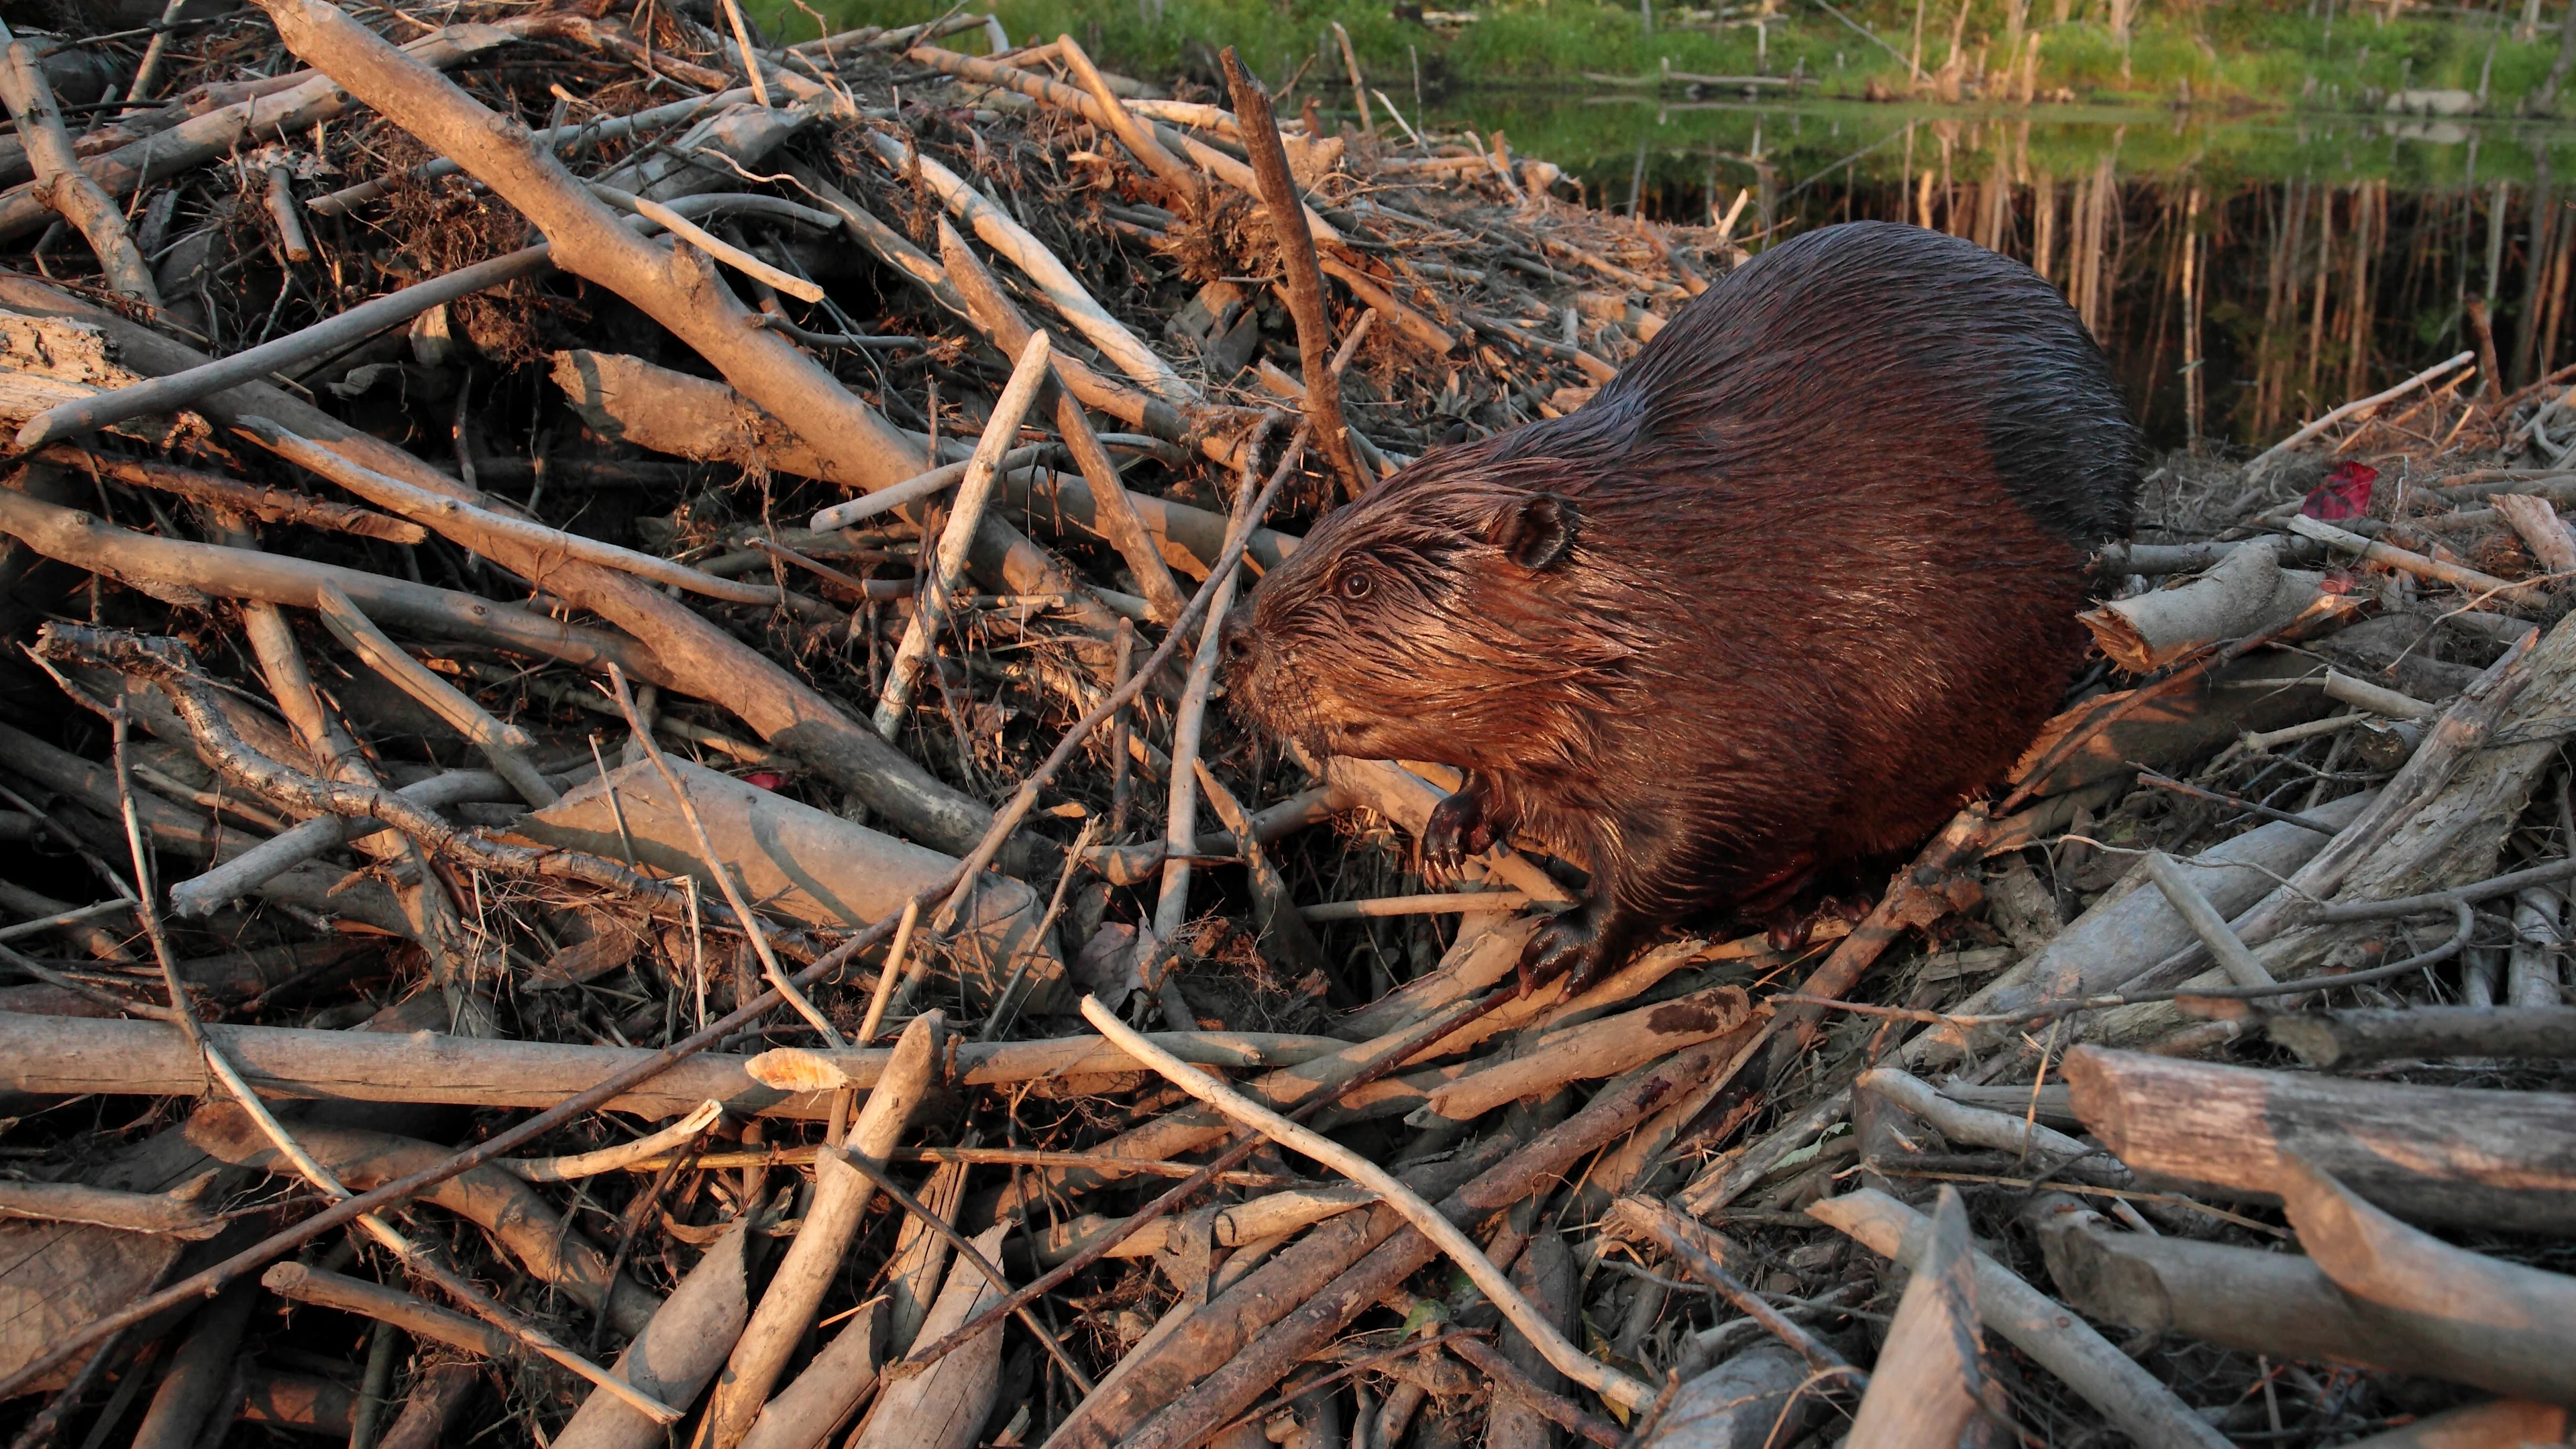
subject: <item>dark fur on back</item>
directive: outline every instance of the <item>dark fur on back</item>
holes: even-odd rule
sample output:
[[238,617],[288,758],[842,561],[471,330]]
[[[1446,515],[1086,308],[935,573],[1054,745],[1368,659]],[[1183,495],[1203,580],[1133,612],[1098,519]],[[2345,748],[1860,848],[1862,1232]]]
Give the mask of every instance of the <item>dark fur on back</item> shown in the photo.
[[2085,555],[2130,529],[2139,444],[2103,355],[2059,295],[2029,269],[1963,241],[1908,226],[1865,222],[1823,230],[1771,249],[1710,287],[1581,411],[1422,459],[1323,521],[1229,623],[1233,697],[1270,729],[1336,753],[1447,762],[1472,772],[1467,817],[1562,851],[1595,873],[1588,915],[1533,951],[1591,972],[1616,964],[1641,930],[1778,885],[1830,860],[1910,846],[2002,771],[2049,713],[2084,649]]

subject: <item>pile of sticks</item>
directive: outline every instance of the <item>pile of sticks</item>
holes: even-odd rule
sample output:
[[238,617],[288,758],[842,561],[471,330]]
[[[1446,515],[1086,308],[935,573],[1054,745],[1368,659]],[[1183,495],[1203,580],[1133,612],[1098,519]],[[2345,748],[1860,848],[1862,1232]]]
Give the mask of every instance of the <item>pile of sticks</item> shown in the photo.
[[[2243,468],[2176,459],[2159,481],[2160,535],[2105,552],[2104,664],[2012,775],[1849,911],[1659,942],[1580,995],[1514,979],[1533,921],[1571,901],[1532,841],[1426,895],[1414,844],[1454,772],[1265,746],[1225,717],[1213,623],[1324,512],[1429,449],[1577,407],[1741,250],[1729,233],[1606,217],[1500,136],[1424,134],[1386,99],[1334,131],[1231,65],[1226,93],[1174,96],[1100,69],[1070,36],[1020,49],[983,16],[776,44],[731,5],[422,10],[263,0],[258,10],[117,35],[11,36],[0,78],[19,148],[0,223],[0,404],[12,433],[0,590],[12,642],[0,790],[0,1420],[18,1443],[246,1443],[280,1431],[382,1444],[1019,1446],[1728,1444],[2092,1439],[2516,1444],[2564,1437],[2576,1314],[2548,1253],[2576,1224],[2563,891],[2576,872],[2560,722],[2576,712],[2576,635],[2559,621],[2576,546],[2555,512],[2560,398],[2442,399],[2489,466],[2403,449],[2383,396]],[[2378,468],[2321,474],[2331,437]]]

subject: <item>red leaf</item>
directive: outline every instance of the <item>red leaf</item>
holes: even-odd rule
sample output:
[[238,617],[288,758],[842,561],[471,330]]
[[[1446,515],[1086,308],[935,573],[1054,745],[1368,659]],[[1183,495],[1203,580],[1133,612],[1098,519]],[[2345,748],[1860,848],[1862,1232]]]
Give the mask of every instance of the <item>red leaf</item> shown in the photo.
[[2354,462],[2341,462],[2329,468],[2323,484],[2305,496],[2300,510],[2304,516],[2327,521],[2363,516],[2367,509],[2379,470]]
[[779,773],[768,771],[756,771],[741,777],[745,782],[765,791],[775,792],[786,783],[787,777]]

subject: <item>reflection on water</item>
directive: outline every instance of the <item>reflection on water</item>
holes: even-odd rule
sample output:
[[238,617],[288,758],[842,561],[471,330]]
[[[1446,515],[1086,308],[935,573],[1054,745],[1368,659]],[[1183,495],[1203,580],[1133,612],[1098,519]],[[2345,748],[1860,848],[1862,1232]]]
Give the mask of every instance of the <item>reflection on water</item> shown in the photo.
[[1849,219],[1908,220],[1959,235],[2027,263],[2059,286],[2108,350],[2140,416],[2159,443],[2270,441],[2299,420],[2478,345],[2477,316],[2490,317],[2496,370],[2518,387],[2576,360],[2566,303],[2576,232],[2576,134],[2565,129],[2430,115],[2299,115],[2230,122],[2151,112],[2081,112],[2066,107],[1979,116],[1849,104],[1770,105],[1673,97],[1461,97],[1441,119],[1506,129],[1516,150],[1553,159],[1580,177],[1594,199],[1669,220],[1703,223],[1750,190],[1736,236],[1770,239]]

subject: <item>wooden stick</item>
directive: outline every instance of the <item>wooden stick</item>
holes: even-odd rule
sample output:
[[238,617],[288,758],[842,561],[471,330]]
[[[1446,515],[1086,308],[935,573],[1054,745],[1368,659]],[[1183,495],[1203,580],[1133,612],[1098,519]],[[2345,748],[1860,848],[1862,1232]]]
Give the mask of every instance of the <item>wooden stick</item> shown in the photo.
[[1040,292],[1065,320],[1119,369],[1166,403],[1176,406],[1197,402],[1196,393],[1162,358],[1101,307],[1070,270],[1018,222],[936,160],[892,135],[870,130],[865,138],[882,163],[901,178],[917,173],[941,199],[949,213],[969,223],[981,238],[1037,284]]
[[[1242,1336],[1218,1335],[1215,1349],[1232,1357],[1212,1369],[1201,1338],[1185,1339],[1189,1359],[1163,1394],[1169,1403],[1125,1401],[1059,1427],[1064,1449],[1102,1449],[1121,1442],[1129,1449],[1185,1449],[1254,1401],[1284,1374],[1335,1338],[1346,1325],[1442,1253],[1429,1237],[1412,1228],[1390,1207],[1368,1214],[1369,1230],[1321,1245],[1321,1262],[1298,1265],[1296,1307]],[[1689,1049],[1635,1075],[1441,1199],[1440,1210],[1453,1222],[1474,1223],[1513,1205],[1566,1173],[1577,1160],[1641,1124],[1651,1111],[1671,1104],[1724,1062],[1723,1051],[1707,1046]]]
[[2319,435],[2337,423],[2369,411],[2476,359],[2475,351],[2463,351],[2379,393],[2341,405],[2301,428],[2248,463],[2244,472],[2249,479],[2255,476],[2278,456]]
[[[0,97],[15,122],[34,176],[32,194],[83,234],[115,291],[156,311],[162,306],[150,267],[137,248],[118,205],[83,167],[64,129],[62,117],[32,44],[11,38],[0,60]],[[6,25],[0,25],[0,39],[8,36]]]
[[873,1179],[851,1165],[854,1158],[882,1159],[895,1150],[925,1097],[937,1084],[945,1018],[936,1010],[914,1019],[899,1040],[886,1073],[853,1124],[845,1145],[818,1158],[814,1206],[734,1347],[708,1410],[709,1439],[719,1449],[731,1449],[749,1430],[797,1344],[812,1325],[816,1308],[836,1277],[875,1190]]
[[1201,185],[1196,171],[1161,145],[1111,89],[1086,52],[1068,33],[1057,39],[1056,52],[1094,104],[1081,110],[1086,118],[1111,130],[1125,147],[1167,187],[1184,200],[1193,200]]
[[333,530],[403,544],[418,544],[429,536],[423,527],[367,509],[326,501],[289,489],[251,485],[216,475],[153,461],[100,454],[60,443],[45,448],[39,455],[47,461],[86,470],[130,486],[153,488],[266,522],[282,522]]
[[393,1288],[292,1261],[271,1266],[261,1279],[262,1286],[286,1299],[365,1316],[400,1328],[414,1336],[490,1358],[510,1358],[519,1355],[520,1344],[506,1333]]
[[659,1130],[619,1146],[582,1153],[537,1159],[504,1159],[497,1165],[530,1182],[565,1181],[622,1170],[677,1150],[700,1136],[723,1116],[724,1104],[710,1099],[679,1120]]
[[613,658],[637,676],[669,688],[676,680],[643,645],[623,636],[567,624],[519,607],[455,591],[304,559],[128,532],[83,511],[57,507],[12,489],[0,489],[0,529],[42,554],[161,598],[174,593],[234,598],[308,609],[316,607],[321,586],[337,586],[372,616],[419,635],[476,643],[591,667]]
[[1000,471],[1000,463],[1017,439],[1021,421],[1049,375],[1050,342],[1046,332],[1035,333],[1019,357],[981,435],[939,539],[935,559],[894,656],[871,723],[881,739],[894,740],[908,711],[915,682],[925,667],[936,667],[933,656],[946,625],[955,589],[962,580],[968,552]]
[[[613,1079],[655,1055],[647,1049],[215,1024],[205,1028],[254,1086],[269,1096],[421,1103],[512,1109],[547,1106],[591,1083]],[[69,1096],[122,1090],[128,1094],[197,1095],[208,1088],[205,1071],[165,1027],[146,1022],[0,1014],[0,1086],[22,1092]],[[651,1118],[680,1118],[713,1099],[740,1116],[823,1121],[831,1091],[789,1091],[765,1084],[750,1070],[757,1057],[701,1052],[648,1088],[616,1096],[604,1109]],[[972,1086],[1134,1074],[1143,1066],[1093,1036],[1023,1042],[957,1044],[958,1084]],[[1312,1061],[1349,1046],[1335,1038],[1192,1032],[1156,1034],[1156,1039],[1184,1060],[1227,1069],[1273,1069]],[[846,1087],[866,1091],[882,1080],[891,1052],[882,1046],[829,1054]]]
[[1928,1246],[1900,1301],[1870,1385],[1854,1417],[1851,1449],[1949,1449],[1960,1442],[1962,1430],[1983,1407],[1972,1240],[1962,1199],[1955,1188],[1944,1186],[1939,1192]]
[[2563,1365],[2544,1366],[2537,1374],[2508,1340],[2525,1336],[2522,1326],[2495,1326],[2383,1312],[2338,1286],[2310,1256],[2115,1230],[2084,1203],[2065,1193],[2041,1192],[2024,1211],[2023,1218],[2035,1228],[2053,1281],[2074,1307],[2096,1321],[2287,1359],[2342,1362],[2437,1378],[2521,1396],[2562,1396]]
[[[1050,353],[1058,428],[1088,487],[1097,531],[1113,545],[1135,574],[1158,621],[1168,623],[1183,605],[1179,588],[1083,410],[1084,403],[1105,393],[1105,382],[1072,360]],[[1034,333],[1017,308],[943,216],[939,224],[941,254],[950,281],[967,305],[973,320],[1007,356],[1021,356]]]
[[328,630],[372,669],[456,729],[487,756],[496,771],[536,810],[554,804],[561,796],[541,778],[527,756],[537,742],[518,726],[503,724],[469,696],[404,653],[335,586],[325,583],[318,592],[319,613]]
[[591,193],[663,226],[673,237],[695,246],[713,258],[809,305],[823,300],[823,289],[809,280],[792,275],[713,235],[674,209],[658,201],[597,183],[590,183]]
[[[971,465],[971,459],[945,464],[889,487],[824,508],[812,516],[807,527],[815,533],[833,532],[940,494],[963,479]],[[1000,458],[996,470],[1003,475],[1040,460],[1057,446],[1040,442],[1012,449]]]
[[1565,1339],[1451,1221],[1371,1160],[1258,1104],[1156,1047],[1088,994],[1082,1002],[1083,1015],[1101,1033],[1192,1096],[1299,1153],[1335,1169],[1372,1190],[1452,1259],[1559,1372],[1599,1393],[1623,1410],[1640,1411],[1655,1398],[1652,1388],[1592,1358]]
[[2285,525],[2300,536],[2311,538],[2341,552],[2359,555],[2363,560],[2481,595],[2508,593],[2539,586],[2544,580],[2511,581],[2366,538],[2301,514],[2288,519]]
[[1432,914],[1514,913],[1529,906],[1530,896],[1520,891],[1445,893],[1371,898],[1298,907],[1300,915],[1310,923]]
[[2149,851],[2144,861],[2151,880],[2237,986],[2271,985],[2274,978],[2229,926],[2227,922],[2169,856],[2160,851]]
[[247,747],[225,719],[210,685],[175,640],[153,640],[90,626],[48,624],[39,636],[38,650],[47,658],[105,665],[162,685],[205,758],[230,779],[299,814],[329,813],[383,820],[430,848],[484,868],[520,875],[574,879],[625,894],[666,901],[677,898],[675,888],[608,861],[571,851],[504,844],[453,824],[395,792],[373,786],[316,780]]
[[474,507],[354,463],[262,416],[241,418],[242,430],[277,454],[401,516],[409,517],[478,552],[495,552],[490,543],[498,537],[541,555],[577,559],[730,602],[776,606],[785,596],[777,586],[745,584],[614,545],[591,540],[543,525]]
[[2576,1060],[2576,1005],[2500,1009],[2460,1006],[2417,1006],[2397,1009],[2358,1008],[2269,1017],[2262,1022],[2268,1035],[2313,1068],[2327,1069],[2393,1059],[2459,1057]]
[[1279,466],[1257,497],[1248,489],[1239,490],[1225,546],[1221,549],[1208,577],[1152,656],[1123,684],[1111,690],[1069,730],[1048,757],[995,816],[992,828],[966,859],[956,889],[941,910],[960,909],[978,874],[990,865],[1006,839],[1035,804],[1037,795],[1063,766],[1090,732],[1142,693],[1174,655],[1193,621],[1203,616],[1221,578],[1232,577],[1252,533],[1291,474],[1302,451],[1304,428],[1292,437]]
[[[127,719],[121,703],[112,715],[119,794],[139,892],[136,910],[154,947],[174,1017],[196,1053],[242,1109],[244,1114],[303,1178],[334,1201],[352,1200],[351,1190],[298,1143],[203,1032],[181,982],[177,960],[162,929],[150,874],[150,862],[127,775]],[[682,1413],[622,1382],[525,1322],[417,1246],[379,1216],[369,1212],[356,1219],[372,1238],[507,1334],[582,1377],[616,1393],[659,1423],[677,1422]],[[614,1282],[604,1285],[599,1311],[606,1313]]]
[[1356,459],[1343,417],[1339,381],[1331,371],[1332,341],[1314,239],[1302,223],[1301,205],[1265,88],[1246,72],[1230,46],[1221,54],[1238,123],[1243,129],[1274,243],[1280,252],[1290,307],[1296,326],[1306,394],[1306,409],[1315,442],[1325,454],[1347,498],[1358,498],[1373,482]]
[[[377,1208],[398,1203],[510,1151],[650,1081],[771,1012],[784,1001],[773,991],[760,994],[691,1036],[659,1050],[525,1120],[439,1162],[338,1203],[223,1260],[61,1336],[54,1343],[0,1379],[0,1397],[9,1396],[93,1344],[175,1306],[196,1301],[254,1269]],[[883,939],[893,923],[884,919],[857,932],[796,975],[800,986],[840,970],[852,956]],[[915,900],[946,891],[955,883],[944,879]]]
[[752,312],[720,284],[699,254],[656,247],[627,228],[521,125],[492,113],[452,83],[405,57],[324,0],[267,0],[267,8],[288,46],[390,119],[460,165],[536,224],[553,244],[555,264],[615,291],[665,326],[773,415],[796,418],[801,435],[853,467],[889,483],[919,472],[915,450],[792,343],[748,324]]

